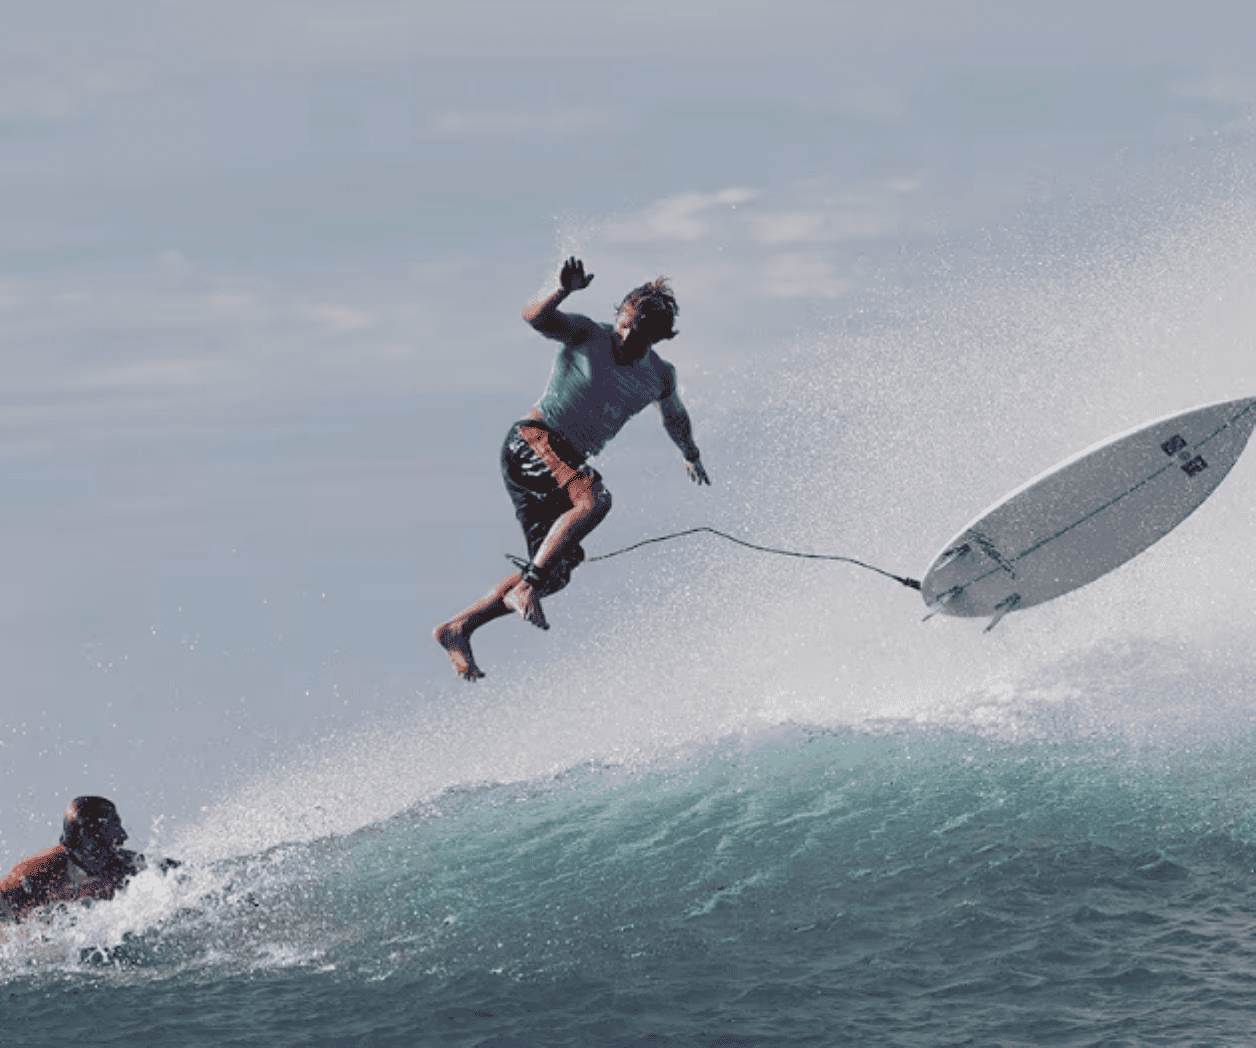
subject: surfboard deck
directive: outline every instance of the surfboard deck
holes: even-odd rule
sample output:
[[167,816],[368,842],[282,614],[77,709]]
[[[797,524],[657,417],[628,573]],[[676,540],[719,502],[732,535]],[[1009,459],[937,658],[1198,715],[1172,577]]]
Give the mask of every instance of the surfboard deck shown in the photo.
[[1175,528],[1215,490],[1242,453],[1256,424],[1256,397],[1212,404],[1162,418],[1113,437],[1072,456],[1004,497],[969,523],[936,556],[921,582],[921,594],[931,611],[965,617],[992,616],[991,628],[1008,612],[1032,607],[1086,585],[1137,555]]

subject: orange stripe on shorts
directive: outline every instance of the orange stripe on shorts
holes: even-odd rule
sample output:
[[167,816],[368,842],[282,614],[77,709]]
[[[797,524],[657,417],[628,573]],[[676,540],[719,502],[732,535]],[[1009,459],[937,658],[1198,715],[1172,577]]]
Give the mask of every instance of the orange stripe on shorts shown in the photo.
[[549,444],[549,433],[545,429],[536,426],[520,425],[519,433],[535,453],[545,464],[550,471],[559,487],[564,488],[581,472],[563,461]]

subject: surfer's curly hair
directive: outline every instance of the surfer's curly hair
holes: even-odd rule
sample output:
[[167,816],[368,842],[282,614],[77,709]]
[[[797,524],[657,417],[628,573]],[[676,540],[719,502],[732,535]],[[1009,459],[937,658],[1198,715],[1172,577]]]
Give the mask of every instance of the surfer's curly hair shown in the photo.
[[636,314],[634,329],[648,337],[652,343],[675,338],[674,320],[678,313],[678,307],[675,296],[668,284],[669,277],[660,276],[655,280],[639,286],[628,293],[619,305],[618,311],[630,306]]

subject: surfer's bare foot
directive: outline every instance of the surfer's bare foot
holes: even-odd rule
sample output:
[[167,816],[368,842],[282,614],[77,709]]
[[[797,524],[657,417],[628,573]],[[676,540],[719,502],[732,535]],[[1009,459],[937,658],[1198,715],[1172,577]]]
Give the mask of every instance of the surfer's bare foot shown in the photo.
[[539,597],[534,593],[532,586],[522,580],[503,597],[504,604],[524,620],[544,630],[548,630],[549,625],[543,612]]
[[446,651],[458,675],[469,682],[486,676],[475,663],[469,642],[459,627],[453,623],[445,623],[435,629],[433,633],[434,638]]

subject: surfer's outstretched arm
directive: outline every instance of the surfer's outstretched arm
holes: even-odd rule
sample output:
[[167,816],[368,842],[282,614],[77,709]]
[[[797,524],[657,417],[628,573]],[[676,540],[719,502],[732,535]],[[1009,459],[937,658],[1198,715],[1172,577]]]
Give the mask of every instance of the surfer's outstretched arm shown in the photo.
[[549,337],[567,341],[578,335],[582,320],[585,327],[590,323],[586,318],[561,313],[557,308],[571,293],[587,287],[593,280],[593,274],[585,274],[582,261],[573,256],[564,264],[560,274],[560,287],[549,295],[530,302],[522,311],[523,319],[539,332]]
[[692,424],[686,408],[675,391],[658,401],[664,427],[669,437],[681,452],[685,459],[687,471],[692,481],[700,485],[710,485],[710,480],[700,460],[700,452],[692,437]]

